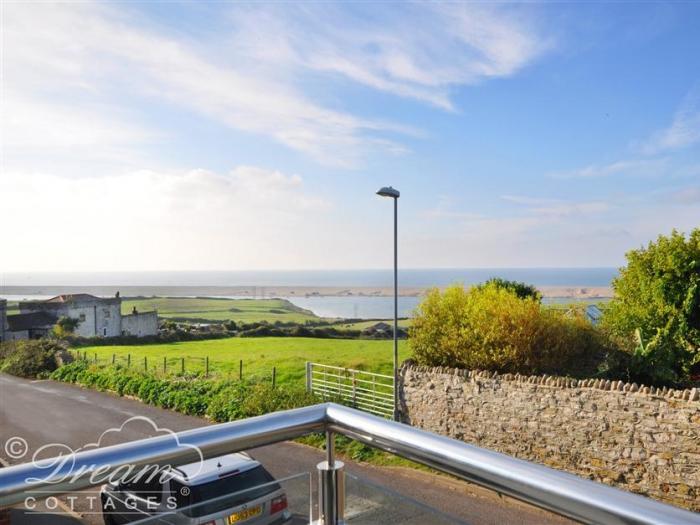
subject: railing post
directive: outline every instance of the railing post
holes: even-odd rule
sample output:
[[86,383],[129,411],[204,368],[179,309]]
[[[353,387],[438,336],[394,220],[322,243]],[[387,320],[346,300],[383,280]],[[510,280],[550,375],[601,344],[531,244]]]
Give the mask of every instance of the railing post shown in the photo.
[[319,477],[318,495],[319,501],[318,507],[319,511],[318,525],[340,525],[344,524],[345,497],[345,486],[344,463],[335,459],[334,433],[330,431],[326,431],[326,446],[327,460],[320,463],[317,466]]
[[306,364],[306,388],[307,392],[312,392],[312,363],[307,361]]

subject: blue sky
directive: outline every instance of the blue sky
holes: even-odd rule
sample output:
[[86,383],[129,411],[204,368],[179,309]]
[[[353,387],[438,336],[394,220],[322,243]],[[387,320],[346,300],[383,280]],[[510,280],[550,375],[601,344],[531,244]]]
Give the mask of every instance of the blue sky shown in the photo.
[[15,225],[5,237],[1,271],[170,270],[385,267],[390,264],[391,208],[373,192],[389,183],[400,189],[400,247],[403,267],[609,266],[622,264],[625,252],[675,228],[686,232],[700,223],[700,3],[260,3],[148,2],[43,4],[3,2],[3,152],[0,188],[5,214]]

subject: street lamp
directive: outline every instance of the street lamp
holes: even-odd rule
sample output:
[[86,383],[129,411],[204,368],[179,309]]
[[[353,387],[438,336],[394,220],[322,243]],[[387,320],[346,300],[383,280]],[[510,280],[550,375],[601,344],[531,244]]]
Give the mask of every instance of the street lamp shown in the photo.
[[394,388],[394,398],[393,409],[395,422],[399,420],[398,396],[398,280],[397,257],[397,206],[400,195],[399,191],[390,186],[388,187],[383,187],[377,191],[377,195],[384,197],[388,197],[394,199],[394,313],[393,336],[393,366]]

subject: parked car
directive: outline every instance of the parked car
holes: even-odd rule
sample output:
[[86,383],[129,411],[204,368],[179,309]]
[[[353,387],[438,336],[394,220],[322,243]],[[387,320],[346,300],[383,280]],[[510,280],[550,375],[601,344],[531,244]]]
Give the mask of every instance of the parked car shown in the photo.
[[118,525],[152,518],[153,523],[164,523],[181,525],[276,525],[290,522],[291,516],[288,507],[286,494],[270,473],[257,461],[242,452],[177,467],[171,469],[163,482],[156,475],[152,481],[140,480],[131,483],[109,484],[102,487],[101,494],[102,509],[105,525]]

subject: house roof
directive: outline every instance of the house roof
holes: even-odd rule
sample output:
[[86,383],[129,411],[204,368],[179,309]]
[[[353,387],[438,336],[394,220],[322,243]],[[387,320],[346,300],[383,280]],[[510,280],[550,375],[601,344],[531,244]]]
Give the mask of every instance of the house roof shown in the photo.
[[44,328],[53,326],[56,322],[56,318],[48,313],[41,311],[37,312],[11,315],[7,315],[7,321],[10,331],[17,331],[28,330],[38,328]]
[[76,294],[64,294],[56,296],[43,302],[52,303],[65,303],[86,300],[100,300],[100,298],[90,294],[82,293]]

